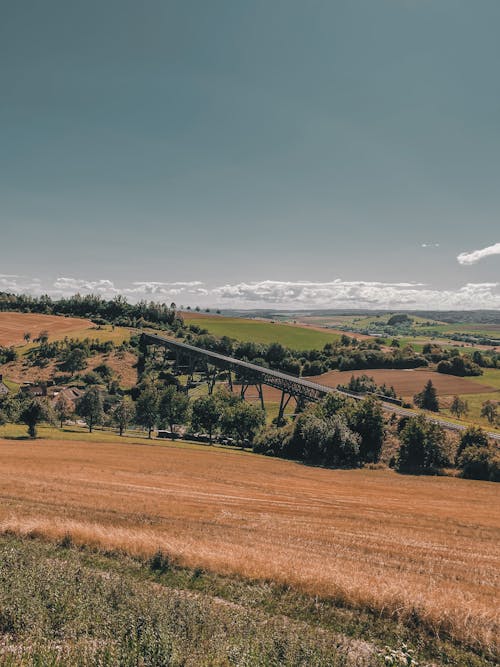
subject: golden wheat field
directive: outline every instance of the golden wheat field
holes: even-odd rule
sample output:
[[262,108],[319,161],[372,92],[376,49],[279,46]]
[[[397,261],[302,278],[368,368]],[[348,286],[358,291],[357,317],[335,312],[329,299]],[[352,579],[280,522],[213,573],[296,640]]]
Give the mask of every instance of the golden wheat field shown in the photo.
[[437,632],[444,632],[457,639],[493,648],[498,636],[498,575],[500,571],[500,510],[498,485],[450,478],[400,476],[388,470],[331,471],[244,453],[183,445],[106,443],[39,440],[35,442],[0,440],[1,530],[59,539],[68,533],[76,543],[123,550],[136,555],[150,555],[159,548],[177,557],[180,563],[248,577],[277,580],[321,596],[330,596],[344,604],[370,608],[403,619],[410,618]]

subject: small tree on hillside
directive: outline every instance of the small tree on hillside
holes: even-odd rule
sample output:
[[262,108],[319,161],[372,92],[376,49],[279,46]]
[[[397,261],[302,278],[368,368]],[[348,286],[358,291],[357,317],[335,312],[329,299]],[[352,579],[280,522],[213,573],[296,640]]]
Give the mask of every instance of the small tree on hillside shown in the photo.
[[72,374],[86,368],[87,364],[86,358],[87,356],[86,352],[81,348],[75,348],[68,351],[59,366],[61,370],[69,372]]
[[174,429],[176,424],[183,424],[187,420],[189,408],[189,399],[187,395],[181,392],[174,386],[168,386],[161,395],[159,405],[159,414],[160,422],[169,424],[172,440],[174,437]]
[[77,404],[77,413],[83,418],[91,433],[95,425],[102,423],[104,414],[103,411],[103,403],[101,393],[97,387],[91,387],[82,395]]
[[133,419],[135,412],[135,407],[130,397],[126,396],[121,399],[115,406],[112,411],[112,419],[118,428],[119,430],[119,435],[122,436],[124,431]]
[[46,330],[42,330],[38,335],[36,342],[40,343],[40,345],[44,346],[48,342],[49,336],[48,331]]
[[460,419],[462,415],[466,415],[468,412],[468,403],[466,400],[462,399],[458,396],[454,396],[452,403],[450,407],[450,412],[458,418]]
[[31,438],[36,438],[37,434],[37,425],[41,422],[45,421],[52,422],[54,417],[53,412],[45,398],[35,397],[26,402],[21,409],[20,416],[20,420],[28,426],[28,433]]
[[436,390],[431,380],[429,380],[422,391],[414,396],[414,401],[416,406],[424,409],[436,412],[440,411],[439,410],[439,403]]
[[198,430],[206,431],[209,436],[209,441],[212,445],[212,437],[214,429],[217,427],[221,418],[221,411],[222,407],[220,402],[215,395],[200,397],[193,401],[191,415],[191,423],[194,430]]
[[151,384],[143,389],[139,395],[136,402],[136,422],[148,430],[148,438],[151,438],[151,433],[158,421],[159,395],[155,386]]
[[30,343],[29,342],[31,339],[31,333],[29,332],[25,332],[23,336],[24,339],[26,343]]
[[54,411],[57,418],[60,424],[61,430],[65,421],[70,420],[74,413],[74,407],[72,401],[66,396],[62,392],[58,395],[54,405]]
[[494,424],[498,417],[498,411],[497,404],[491,400],[487,400],[482,404],[481,415],[482,417],[486,417],[490,424]]
[[409,418],[400,435],[401,444],[397,460],[396,469],[400,472],[420,473],[433,472],[449,464],[449,460],[445,450],[446,438],[443,428],[437,424],[427,421],[423,415]]

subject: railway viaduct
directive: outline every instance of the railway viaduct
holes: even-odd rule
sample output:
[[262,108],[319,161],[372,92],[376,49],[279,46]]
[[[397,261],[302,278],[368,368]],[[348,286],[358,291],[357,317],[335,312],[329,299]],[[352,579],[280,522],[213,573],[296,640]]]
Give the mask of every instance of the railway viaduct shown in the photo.
[[[262,387],[266,385],[281,390],[281,397],[278,416],[278,424],[283,418],[285,409],[293,397],[299,406],[309,402],[317,402],[330,393],[339,393],[356,400],[361,400],[365,397],[317,383],[285,373],[260,366],[215,352],[207,350],[173,339],[150,333],[142,333],[140,344],[141,353],[146,356],[149,346],[162,347],[174,354],[176,367],[184,369],[192,382],[195,371],[202,369],[207,379],[209,393],[212,393],[217,378],[224,372],[231,391],[234,387],[233,379],[238,378],[241,398],[244,398],[247,390],[250,386],[256,387],[263,410],[264,402]],[[382,400],[381,405],[384,410],[403,416],[415,416],[415,412]],[[436,423],[450,430],[459,431],[465,430],[466,426],[435,417],[428,417],[429,421]],[[500,433],[489,432],[488,437],[500,442]]]

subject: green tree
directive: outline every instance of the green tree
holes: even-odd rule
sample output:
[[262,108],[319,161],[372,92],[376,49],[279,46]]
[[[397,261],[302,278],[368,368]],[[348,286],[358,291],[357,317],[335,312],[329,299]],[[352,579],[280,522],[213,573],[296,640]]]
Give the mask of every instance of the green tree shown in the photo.
[[359,455],[362,462],[376,462],[379,460],[385,436],[384,419],[381,405],[379,400],[371,396],[367,396],[364,400],[358,402],[348,414],[347,419],[349,428],[360,436],[359,449]]
[[20,420],[28,426],[28,433],[31,438],[36,438],[37,434],[37,425],[41,422],[45,421],[52,422],[54,417],[52,410],[46,399],[41,397],[36,397],[29,400],[22,406],[20,414]]
[[73,374],[77,372],[86,368],[87,364],[86,358],[87,356],[86,352],[81,348],[75,348],[68,351],[60,365],[61,370],[69,372]]
[[24,339],[26,343],[30,343],[29,342],[31,339],[31,333],[29,332],[25,332],[23,336]]
[[455,456],[455,461],[458,466],[458,460],[463,451],[469,447],[487,448],[489,445],[489,440],[484,430],[476,426],[470,426],[461,435]]
[[468,403],[466,400],[462,399],[458,396],[454,396],[452,403],[450,407],[450,412],[458,418],[460,419],[462,415],[466,415],[469,409],[468,407]]
[[439,403],[436,390],[431,380],[429,380],[426,384],[422,392],[419,393],[414,396],[414,401],[416,406],[424,409],[436,412],[440,411],[439,410]]
[[172,439],[174,438],[174,429],[176,425],[185,423],[187,419],[189,410],[189,399],[187,395],[179,390],[174,386],[169,386],[161,393],[159,404],[159,415],[160,423],[169,425]]
[[400,472],[409,472],[413,473],[426,472],[433,472],[449,464],[449,460],[445,450],[446,438],[443,428],[439,425],[429,421],[422,415],[409,418],[400,434],[401,444],[395,468]]
[[112,411],[112,419],[118,428],[119,430],[119,435],[122,436],[124,431],[134,418],[135,408],[133,403],[129,396],[125,396],[115,405]]
[[496,482],[500,482],[500,457],[496,448],[489,446],[471,446],[467,447],[463,450],[458,458],[457,463],[463,477],[467,479],[475,479]]
[[222,405],[215,394],[210,396],[202,396],[193,401],[191,412],[191,422],[193,430],[201,430],[208,432],[210,444],[212,444],[212,437],[214,430],[220,422],[222,411]]
[[486,417],[490,424],[494,424],[498,417],[498,411],[497,404],[491,400],[487,400],[482,404],[481,415],[482,417]]
[[73,404],[65,394],[62,391],[57,397],[53,407],[54,407],[54,411],[60,424],[60,427],[62,430],[64,422],[72,417],[74,413],[74,408]]
[[138,396],[136,403],[136,422],[148,430],[148,438],[151,438],[151,434],[158,421],[159,411],[159,392],[153,384],[146,384]]
[[330,466],[345,467],[357,467],[360,461],[359,450],[360,436],[352,431],[349,427],[345,415],[341,414],[335,414],[330,417],[324,417],[313,411],[307,411],[301,415],[295,424],[294,432],[290,444],[290,452],[296,451],[299,457],[303,460]]
[[91,433],[95,425],[102,423],[104,414],[103,411],[103,403],[100,390],[96,387],[89,387],[77,402],[77,413],[83,418],[89,429]]
[[265,414],[261,409],[247,402],[241,400],[233,405],[226,406],[221,419],[221,427],[224,433],[237,439],[241,447],[245,446],[246,442],[251,443],[259,429],[265,424]]
[[8,395],[0,397],[0,425],[4,424],[8,422],[14,422],[18,421],[21,408],[21,404],[19,399],[11,394],[6,394]]

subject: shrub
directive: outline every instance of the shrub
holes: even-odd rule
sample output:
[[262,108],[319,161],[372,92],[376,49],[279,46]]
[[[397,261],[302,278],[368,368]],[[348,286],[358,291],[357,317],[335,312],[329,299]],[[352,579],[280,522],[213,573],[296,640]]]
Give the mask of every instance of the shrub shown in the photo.
[[395,467],[399,472],[414,473],[432,473],[449,464],[449,459],[445,451],[445,433],[440,425],[429,422],[422,415],[410,418],[400,434],[401,444]]
[[466,448],[473,447],[483,448],[489,446],[488,438],[485,432],[480,427],[470,426],[463,433],[460,439],[455,456],[455,462],[458,466],[458,461],[462,453]]
[[483,480],[495,482],[500,482],[500,457],[497,451],[493,447],[489,446],[467,446],[461,453],[458,458],[458,467],[460,468],[462,477],[469,479]]
[[339,414],[331,417],[320,417],[312,411],[302,414],[296,422],[294,432],[290,442],[290,449],[299,453],[300,459],[325,465],[339,467],[357,467],[360,463],[359,447],[360,436],[352,431],[349,427],[345,416]]

